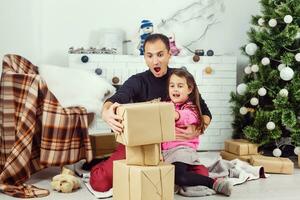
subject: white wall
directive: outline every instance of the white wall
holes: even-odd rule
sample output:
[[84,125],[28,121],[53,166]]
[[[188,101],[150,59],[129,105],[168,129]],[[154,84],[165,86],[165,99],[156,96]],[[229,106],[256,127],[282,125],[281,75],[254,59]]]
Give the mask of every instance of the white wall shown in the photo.
[[[170,0],[153,0],[149,1],[141,0],[132,0],[128,1],[120,0],[52,0],[29,0],[25,1],[9,0],[0,0],[0,57],[7,53],[17,53],[26,57],[36,64],[43,63],[67,65],[67,53],[69,46],[82,47],[96,46],[99,39],[99,30],[102,28],[122,28],[130,39],[137,34],[138,28],[142,19],[149,19],[156,23],[168,17],[177,10],[184,7],[189,3],[197,0],[182,0],[178,1]],[[222,21],[209,29],[206,36],[202,40],[197,43],[196,47],[204,49],[213,49],[216,54],[230,54],[238,56],[239,64],[241,69],[247,60],[240,56],[240,52],[239,47],[247,42],[247,37],[246,32],[249,28],[250,15],[259,13],[259,5],[258,0],[224,0],[225,4],[225,12]]]

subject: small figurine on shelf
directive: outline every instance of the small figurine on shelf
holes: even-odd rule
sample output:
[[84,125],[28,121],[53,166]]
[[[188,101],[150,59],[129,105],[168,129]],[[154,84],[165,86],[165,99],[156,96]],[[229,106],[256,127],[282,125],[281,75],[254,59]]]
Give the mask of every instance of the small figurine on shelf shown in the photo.
[[180,52],[180,50],[181,49],[177,48],[175,41],[175,36],[173,33],[173,35],[169,37],[169,41],[171,53],[173,56],[177,56]]
[[141,33],[140,36],[140,42],[138,46],[139,52],[140,50],[140,55],[144,55],[144,53],[143,46],[144,42],[149,35],[153,33],[153,23],[149,20],[142,20],[140,28]]

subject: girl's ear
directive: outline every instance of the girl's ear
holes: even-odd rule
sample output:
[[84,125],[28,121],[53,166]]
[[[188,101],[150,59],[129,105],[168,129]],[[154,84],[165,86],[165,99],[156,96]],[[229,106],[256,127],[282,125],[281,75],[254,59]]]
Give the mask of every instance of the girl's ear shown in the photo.
[[188,94],[189,96],[192,92],[194,88],[193,85],[192,87],[188,87]]

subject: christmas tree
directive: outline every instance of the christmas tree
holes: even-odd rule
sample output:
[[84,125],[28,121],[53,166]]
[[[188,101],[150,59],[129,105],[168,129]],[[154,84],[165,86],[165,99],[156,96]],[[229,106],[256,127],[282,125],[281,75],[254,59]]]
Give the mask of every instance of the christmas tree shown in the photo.
[[249,65],[244,68],[243,82],[238,85],[236,94],[232,92],[231,97],[232,108],[234,119],[232,124],[234,131],[233,138],[245,138],[262,146],[270,144],[274,146],[273,156],[280,156],[282,152],[279,148],[285,145],[292,145],[295,153],[298,154],[300,149],[300,71],[300,0],[261,0],[261,15],[252,16],[251,27],[248,33],[249,39],[249,43],[241,48],[243,54],[249,57]]

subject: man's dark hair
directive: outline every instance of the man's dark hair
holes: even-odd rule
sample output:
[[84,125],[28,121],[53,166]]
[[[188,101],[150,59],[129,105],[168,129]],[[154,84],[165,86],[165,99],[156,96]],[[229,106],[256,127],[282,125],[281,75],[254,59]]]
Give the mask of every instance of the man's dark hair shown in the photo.
[[145,45],[150,42],[151,43],[156,42],[154,41],[161,40],[165,45],[167,50],[169,51],[170,49],[169,39],[168,37],[164,35],[159,33],[154,33],[156,34],[152,34],[147,37],[143,45],[143,49],[145,50]]

